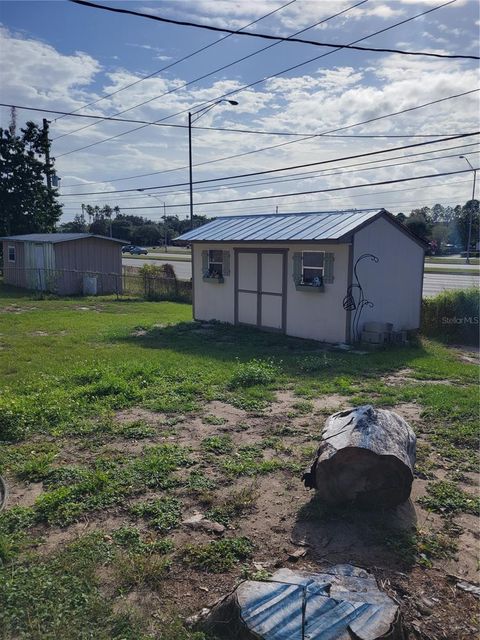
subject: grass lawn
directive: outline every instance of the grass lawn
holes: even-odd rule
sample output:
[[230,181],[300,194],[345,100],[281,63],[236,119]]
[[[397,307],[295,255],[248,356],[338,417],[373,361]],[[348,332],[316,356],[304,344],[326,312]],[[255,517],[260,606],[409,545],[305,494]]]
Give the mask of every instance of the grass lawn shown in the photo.
[[[1,639],[204,640],[204,635],[187,630],[181,621],[226,593],[243,577],[263,578],[280,566],[288,566],[299,541],[308,552],[294,566],[313,570],[327,563],[351,562],[373,569],[400,603],[409,629],[414,619],[426,637],[472,638],[478,625],[473,596],[453,587],[447,574],[478,581],[476,526],[478,522],[478,368],[473,354],[424,340],[410,347],[363,353],[336,351],[321,344],[217,324],[192,323],[190,305],[109,298],[39,299],[5,288],[0,290],[0,461],[0,472],[6,479],[10,493],[6,509],[0,516],[0,635]],[[330,510],[303,487],[299,478],[313,458],[325,418],[337,409],[367,403],[393,408],[408,420],[418,435],[417,475],[410,504],[394,512],[357,512],[352,507]],[[218,524],[216,532],[184,523],[197,511]],[[433,613],[425,618],[415,606],[420,598],[437,598]]]

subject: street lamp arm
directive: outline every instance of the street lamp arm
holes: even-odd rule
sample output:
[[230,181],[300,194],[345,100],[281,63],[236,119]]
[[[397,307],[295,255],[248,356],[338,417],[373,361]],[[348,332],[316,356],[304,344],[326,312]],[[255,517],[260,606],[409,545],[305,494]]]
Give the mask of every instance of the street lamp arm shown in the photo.
[[212,109],[219,104],[226,102],[233,106],[239,105],[237,101],[233,100],[222,99],[215,102],[209,105],[204,106],[196,111],[190,112],[191,114],[192,123],[196,121]]

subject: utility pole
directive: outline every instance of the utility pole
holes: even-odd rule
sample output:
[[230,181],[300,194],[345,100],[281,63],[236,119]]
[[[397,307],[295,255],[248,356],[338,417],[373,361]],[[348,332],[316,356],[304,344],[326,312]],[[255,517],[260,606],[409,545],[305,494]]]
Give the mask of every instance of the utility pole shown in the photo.
[[477,169],[474,168],[466,156],[463,155],[458,158],[465,159],[473,173],[473,184],[471,205],[469,213],[468,233],[468,237],[466,251],[466,264],[470,264],[470,246],[471,242],[472,228],[473,208],[475,199],[476,177]]
[[190,111],[188,114],[188,130],[189,152],[189,184],[190,206],[190,230],[193,230],[193,183],[192,156],[192,115]]
[[163,217],[164,223],[164,239],[165,251],[167,254],[168,250],[168,235],[166,219],[166,204],[165,202],[163,203],[164,213]]
[[51,170],[50,163],[50,152],[49,129],[49,122],[45,117],[43,120],[44,153],[45,155],[45,171],[48,191],[51,192],[52,188]]

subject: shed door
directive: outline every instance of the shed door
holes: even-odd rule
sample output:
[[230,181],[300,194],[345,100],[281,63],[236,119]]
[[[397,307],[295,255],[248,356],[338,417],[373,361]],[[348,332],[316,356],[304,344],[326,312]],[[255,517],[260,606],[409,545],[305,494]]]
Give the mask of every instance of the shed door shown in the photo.
[[35,266],[37,271],[36,275],[37,289],[40,290],[45,290],[46,286],[45,267],[44,246],[42,243],[34,244]]
[[271,250],[263,251],[238,249],[236,253],[236,322],[285,332],[286,288],[286,250]]

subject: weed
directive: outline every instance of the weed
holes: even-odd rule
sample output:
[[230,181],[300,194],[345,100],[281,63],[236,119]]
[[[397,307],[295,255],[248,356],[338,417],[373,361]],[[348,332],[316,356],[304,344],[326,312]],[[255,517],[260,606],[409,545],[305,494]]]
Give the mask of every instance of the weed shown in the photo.
[[216,488],[216,482],[206,476],[201,471],[195,470],[191,472],[191,473],[188,479],[187,486],[193,491],[200,493],[211,490]]
[[117,430],[117,434],[127,439],[135,439],[137,440],[150,437],[155,435],[156,431],[153,427],[149,426],[144,420],[136,420],[138,421],[127,422],[122,424]]
[[211,453],[220,454],[227,454],[233,451],[233,441],[229,435],[214,435],[206,438],[202,441],[201,445],[204,450]]
[[313,402],[306,400],[300,400],[293,403],[292,407],[297,415],[304,415],[308,414],[312,412],[314,408]]
[[258,491],[255,485],[251,485],[250,487],[246,487],[230,494],[218,505],[212,508],[206,512],[206,517],[211,520],[218,522],[226,526],[230,525],[232,520],[252,511],[255,507],[256,502],[258,498]]
[[112,531],[112,538],[115,543],[126,550],[130,553],[142,554],[146,555],[154,553],[161,554],[166,554],[173,550],[175,544],[171,540],[164,538],[149,540],[144,540],[140,531],[136,527],[124,526]]
[[203,417],[202,416],[202,421],[207,424],[214,425],[222,425],[226,423],[227,421],[226,419],[218,416],[212,415],[207,415]]
[[146,585],[154,590],[161,586],[165,577],[169,572],[171,564],[170,558],[161,555],[153,554],[149,555],[135,554],[121,554],[115,559],[114,569],[117,583],[121,589],[130,589]]
[[304,356],[297,361],[297,366],[299,370],[303,373],[311,374],[312,373],[322,372],[329,367],[331,363],[326,353],[324,353],[320,355],[310,355]]
[[453,557],[458,550],[457,544],[449,536],[431,531],[413,529],[412,531],[398,530],[390,530],[384,531],[379,535],[379,539],[384,540],[385,546],[390,550],[406,565],[412,565],[416,562],[427,567],[432,567],[432,560],[439,559],[449,559]]
[[244,537],[233,538],[213,541],[203,545],[188,545],[183,552],[183,559],[186,563],[199,569],[214,573],[222,573],[230,570],[240,561],[246,560],[251,556],[253,549],[253,545],[249,539]]
[[230,380],[229,385],[230,389],[244,388],[259,385],[268,385],[275,381],[279,372],[278,366],[271,360],[263,360],[255,358],[247,362],[238,364],[235,371]]
[[470,494],[459,488],[455,483],[446,480],[433,482],[427,485],[427,495],[419,499],[420,504],[424,505],[427,509],[435,512],[444,514],[461,512],[470,513],[476,515],[480,515],[480,498]]
[[268,581],[272,574],[268,570],[264,569],[252,570],[248,565],[244,565],[242,572],[242,579],[246,580],[259,581]]
[[161,532],[165,532],[173,528],[177,527],[180,521],[181,511],[181,506],[178,500],[174,498],[163,498],[140,503],[135,505],[130,508],[130,512],[137,517],[143,517],[150,521],[155,528]]

